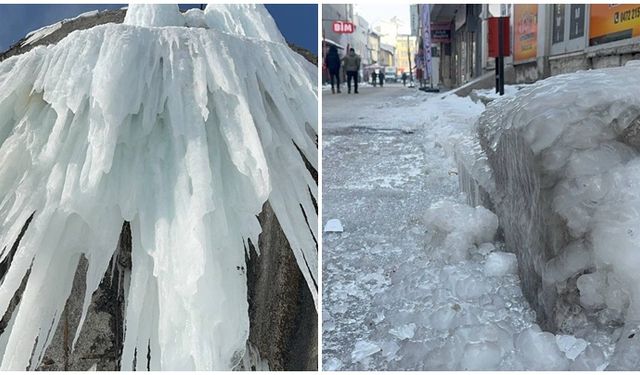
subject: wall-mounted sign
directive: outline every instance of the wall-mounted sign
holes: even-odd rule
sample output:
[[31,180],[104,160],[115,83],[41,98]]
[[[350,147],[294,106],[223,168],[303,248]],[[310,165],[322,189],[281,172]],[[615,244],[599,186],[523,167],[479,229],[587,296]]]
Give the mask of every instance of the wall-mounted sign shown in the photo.
[[515,4],[514,13],[514,61],[523,61],[536,58],[537,52],[537,41],[538,5],[536,4]]
[[[488,53],[489,57],[498,57],[511,55],[510,46],[509,17],[490,17],[488,20]],[[500,32],[502,35],[502,51],[500,51]]]
[[640,36],[640,4],[590,4],[590,11],[589,45],[595,45]]
[[332,28],[333,32],[340,34],[350,34],[354,32],[355,30],[355,26],[353,23],[345,21],[334,21],[332,24]]
[[451,39],[451,22],[431,22],[431,41],[434,43],[450,43]]
[[573,39],[585,36],[584,35],[585,18],[586,8],[586,4],[570,4],[570,17],[569,15],[570,28],[569,39]]
[[564,41],[565,19],[565,4],[554,4],[553,6],[552,23],[552,44],[563,42]]

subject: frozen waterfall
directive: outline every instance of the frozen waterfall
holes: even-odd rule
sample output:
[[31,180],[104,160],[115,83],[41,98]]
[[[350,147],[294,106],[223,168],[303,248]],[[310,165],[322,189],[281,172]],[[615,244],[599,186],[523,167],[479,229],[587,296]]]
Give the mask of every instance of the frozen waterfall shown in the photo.
[[55,45],[42,46],[0,62],[0,250],[4,262],[28,219],[33,215],[0,286],[0,311],[6,312],[25,278],[23,295],[0,339],[1,370],[36,369],[61,317],[81,255],[88,259],[83,319],[92,296],[110,265],[124,220],[130,223],[132,242],[132,267],[128,280],[122,369],[145,368],[149,349],[151,370],[229,370],[241,360],[249,333],[246,274],[238,269],[244,265],[248,241],[257,246],[261,228],[256,217],[266,201],[270,203],[284,231],[315,301],[317,297],[317,215],[316,211],[317,185],[304,162],[317,169],[317,117],[316,68],[288,47],[267,11],[260,5],[210,5],[203,11],[193,9],[181,15],[176,5],[130,5],[124,25],[108,24],[72,33]]

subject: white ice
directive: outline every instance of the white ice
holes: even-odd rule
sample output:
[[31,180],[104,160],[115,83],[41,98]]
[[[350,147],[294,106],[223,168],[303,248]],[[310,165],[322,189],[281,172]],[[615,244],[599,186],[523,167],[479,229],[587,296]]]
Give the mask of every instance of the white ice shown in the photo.
[[[513,97],[497,101],[488,106],[484,117],[490,147],[495,150],[502,133],[517,131],[532,154],[534,167],[540,178],[540,189],[547,189],[551,208],[567,226],[567,245],[538,270],[546,283],[563,291],[567,286],[567,282],[576,276],[580,304],[584,311],[582,320],[594,326],[606,327],[624,324],[626,329],[633,329],[640,319],[640,254],[638,250],[640,246],[640,194],[637,188],[640,183],[639,133],[640,126],[640,66],[637,61],[631,61],[623,67],[592,70],[554,76],[519,90]],[[619,342],[610,364],[616,369],[637,369],[640,364],[640,355],[625,350],[633,344]],[[506,217],[501,220],[517,220],[520,212],[513,212],[513,218]],[[625,82],[625,88],[620,90],[620,82]],[[609,338],[615,342],[616,338],[610,334]]]
[[329,219],[325,225],[324,232],[343,232],[343,226],[340,220],[338,219]]
[[21,301],[0,341],[7,340],[0,366],[2,370],[37,368],[51,339],[46,333],[59,322],[81,254],[89,260],[82,320],[115,251],[123,221],[132,223],[132,267],[127,295],[122,369],[144,368],[150,347],[152,370],[216,370],[233,368],[243,357],[249,329],[246,274],[237,267],[245,265],[245,249],[249,240],[256,246],[261,229],[256,216],[269,201],[293,250],[300,269],[316,301],[317,186],[301,155],[317,169],[317,115],[316,68],[287,46],[264,7],[253,5],[208,5],[205,11],[191,11],[190,18],[206,19],[208,28],[186,28],[176,6],[138,4],[130,6],[126,25],[108,24],[71,33],[56,45],[38,47],[0,63],[0,244],[4,260],[28,217],[34,215],[0,288],[0,311],[6,311],[25,274],[30,271]]

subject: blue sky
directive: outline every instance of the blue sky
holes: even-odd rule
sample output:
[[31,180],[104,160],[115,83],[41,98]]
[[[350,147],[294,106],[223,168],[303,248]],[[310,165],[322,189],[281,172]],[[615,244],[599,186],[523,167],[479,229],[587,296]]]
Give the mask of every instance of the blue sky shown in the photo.
[[[79,14],[93,10],[116,9],[123,7],[127,4],[0,4],[0,52],[4,51],[31,31],[54,23],[65,18],[72,18]],[[280,29],[286,40],[317,53],[317,4],[267,4],[266,8],[271,14]],[[196,4],[179,4],[182,9],[200,6]]]

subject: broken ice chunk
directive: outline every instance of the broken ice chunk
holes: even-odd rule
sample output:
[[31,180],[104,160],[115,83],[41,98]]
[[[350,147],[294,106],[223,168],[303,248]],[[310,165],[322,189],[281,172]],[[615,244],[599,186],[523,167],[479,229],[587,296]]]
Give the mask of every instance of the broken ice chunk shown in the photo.
[[528,369],[541,371],[563,371],[568,370],[570,363],[559,349],[555,342],[555,337],[552,333],[546,332],[541,332],[539,326],[535,325],[520,333],[515,340],[516,348],[518,355],[522,360]]
[[588,345],[584,351],[579,355],[577,357],[572,364],[570,370],[577,371],[601,371],[605,369],[608,364],[605,360],[603,352],[598,348],[593,345]]
[[561,351],[564,352],[566,357],[574,361],[586,348],[588,344],[585,340],[577,338],[571,335],[556,335],[556,342]]
[[605,304],[605,298],[604,293],[606,286],[606,275],[600,271],[595,273],[581,275],[577,280],[577,284],[580,294],[580,304],[587,309],[595,309],[603,307]]
[[478,343],[469,343],[465,345],[461,363],[462,369],[466,370],[475,371],[498,370],[498,367],[502,359],[500,347],[496,343],[490,342],[480,342]]
[[343,232],[343,227],[340,220],[338,219],[330,219],[326,224],[324,230],[324,232],[339,232],[339,233]]
[[504,252],[492,252],[488,257],[484,266],[484,274],[488,276],[503,276],[509,274],[513,274],[517,272],[517,259],[515,254]]
[[396,354],[400,348],[400,347],[396,342],[392,341],[388,342],[387,342],[382,345],[382,352],[383,356],[390,360],[394,359],[396,356]]
[[352,358],[353,362],[359,362],[368,357],[382,350],[381,349],[380,346],[375,343],[368,341],[361,340],[356,343],[354,350],[352,353]]
[[485,242],[487,243],[482,243],[482,244],[478,246],[478,251],[481,255],[485,256],[492,252],[496,250],[496,248],[494,244],[490,242]]
[[385,318],[385,316],[383,312],[376,312],[376,316],[373,320],[374,323],[377,324],[381,323]]
[[329,358],[325,363],[323,367],[324,372],[325,371],[335,371],[340,370],[342,366],[342,362],[339,359],[335,358]]
[[414,337],[416,326],[413,322],[409,324],[403,325],[392,329],[388,332],[400,340],[409,339]]

